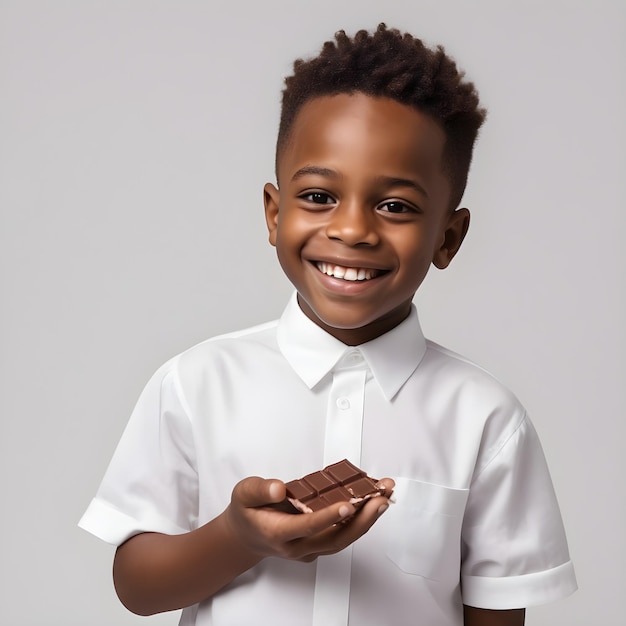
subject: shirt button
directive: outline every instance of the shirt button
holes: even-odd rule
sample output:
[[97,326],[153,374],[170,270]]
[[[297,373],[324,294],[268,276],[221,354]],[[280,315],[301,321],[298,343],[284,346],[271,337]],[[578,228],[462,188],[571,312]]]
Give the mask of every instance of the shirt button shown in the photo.
[[337,399],[336,403],[338,408],[342,410],[346,410],[350,408],[350,403],[349,399],[345,397],[342,397]]

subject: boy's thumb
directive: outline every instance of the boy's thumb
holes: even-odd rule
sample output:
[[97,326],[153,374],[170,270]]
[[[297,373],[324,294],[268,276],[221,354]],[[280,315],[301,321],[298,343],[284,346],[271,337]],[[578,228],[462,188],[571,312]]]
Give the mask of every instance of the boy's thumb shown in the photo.
[[285,484],[280,481],[275,479],[266,479],[259,477],[248,477],[239,482],[234,488],[232,496],[241,506],[248,507],[256,507],[281,502],[286,496]]

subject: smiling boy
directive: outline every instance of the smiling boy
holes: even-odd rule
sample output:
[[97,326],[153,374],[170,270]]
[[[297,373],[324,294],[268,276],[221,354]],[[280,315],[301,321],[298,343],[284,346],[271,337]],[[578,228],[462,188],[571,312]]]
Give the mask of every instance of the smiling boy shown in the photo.
[[[469,227],[469,211],[459,208],[476,136],[484,117],[476,92],[441,49],[427,50],[420,41],[381,25],[373,35],[361,30],[352,40],[341,31],[312,61],[297,61],[286,83],[276,157],[277,185],[266,184],[264,194],[269,240],[296,292],[279,321],[209,340],[172,359],[157,371],[142,394],[98,493],[80,523],[85,529],[118,546],[113,575],[120,600],[140,615],[184,608],[180,624],[358,625],[509,626],[524,624],[524,608],[565,596],[577,588],[558,508],[537,435],[517,399],[482,369],[424,338],[412,299],[432,264],[445,269],[457,252]],[[284,482],[346,457],[378,477],[397,502],[389,508],[386,496],[372,498],[357,513],[347,501],[310,514],[290,515],[267,506],[285,499]]]
[[265,186],[266,210],[271,243],[276,247],[281,266],[297,290],[300,307],[310,319],[347,345],[357,345],[372,340],[396,326],[408,316],[413,297],[432,263],[441,268],[446,267],[460,246],[470,221],[467,209],[450,210],[451,197],[450,182],[442,168],[446,137],[439,124],[423,113],[393,100],[356,93],[316,97],[303,106],[280,154],[277,173],[281,191],[269,183]]

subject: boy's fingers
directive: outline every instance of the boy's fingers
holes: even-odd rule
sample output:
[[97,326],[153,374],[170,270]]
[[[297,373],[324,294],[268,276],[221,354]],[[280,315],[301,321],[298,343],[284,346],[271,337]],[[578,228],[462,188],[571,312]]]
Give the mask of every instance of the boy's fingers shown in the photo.
[[232,493],[232,506],[240,512],[237,516],[243,524],[241,532],[249,533],[251,543],[258,552],[292,559],[311,560],[322,554],[331,554],[343,549],[369,530],[386,508],[395,483],[390,479],[382,479],[379,483],[385,487],[385,495],[373,498],[357,511],[349,502],[335,504],[315,512],[306,514],[286,513],[268,506],[282,502],[286,496],[286,485],[279,480],[249,477],[236,484]]
[[232,501],[240,506],[248,508],[259,507],[268,504],[278,503],[284,499],[286,495],[285,486],[281,481],[274,479],[266,479],[259,477],[249,477],[244,479],[235,485],[232,494]]
[[[282,522],[281,527],[285,532],[280,534],[286,541],[301,539],[305,541],[309,537],[314,537],[346,519],[346,531],[348,526],[352,526],[349,532],[341,532],[350,543],[367,531],[384,511],[395,484],[391,478],[384,478],[378,482],[385,487],[385,495],[374,498],[368,502],[354,516],[355,510],[354,506],[348,503],[333,505],[312,513],[292,515]],[[316,538],[324,542],[324,536]]]
[[287,514],[281,523],[282,537],[284,541],[290,541],[309,538],[319,534],[353,515],[355,510],[352,505],[347,502],[329,506],[313,513],[297,514]]
[[389,505],[387,497],[383,496],[374,498],[363,506],[352,519],[347,520],[345,524],[340,524],[334,528],[318,534],[308,539],[302,539],[298,548],[303,552],[304,560],[310,560],[311,555],[316,556],[335,553],[343,549],[355,541],[369,530],[374,523],[381,517]]
[[378,481],[380,486],[382,484],[385,488],[385,494],[384,492],[385,497],[389,498],[392,494],[395,486],[395,482],[390,478],[384,478]]

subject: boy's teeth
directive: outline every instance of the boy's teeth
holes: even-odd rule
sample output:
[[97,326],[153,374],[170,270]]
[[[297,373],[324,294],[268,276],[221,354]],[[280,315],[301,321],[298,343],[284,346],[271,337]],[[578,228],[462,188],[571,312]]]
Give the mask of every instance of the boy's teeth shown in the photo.
[[358,270],[353,268],[347,268],[344,277],[344,280],[354,281],[357,280],[358,276]]
[[317,267],[321,272],[333,277],[349,281],[357,281],[368,280],[372,278],[376,275],[376,271],[371,269],[361,268],[354,268],[335,265],[323,262],[317,262]]

